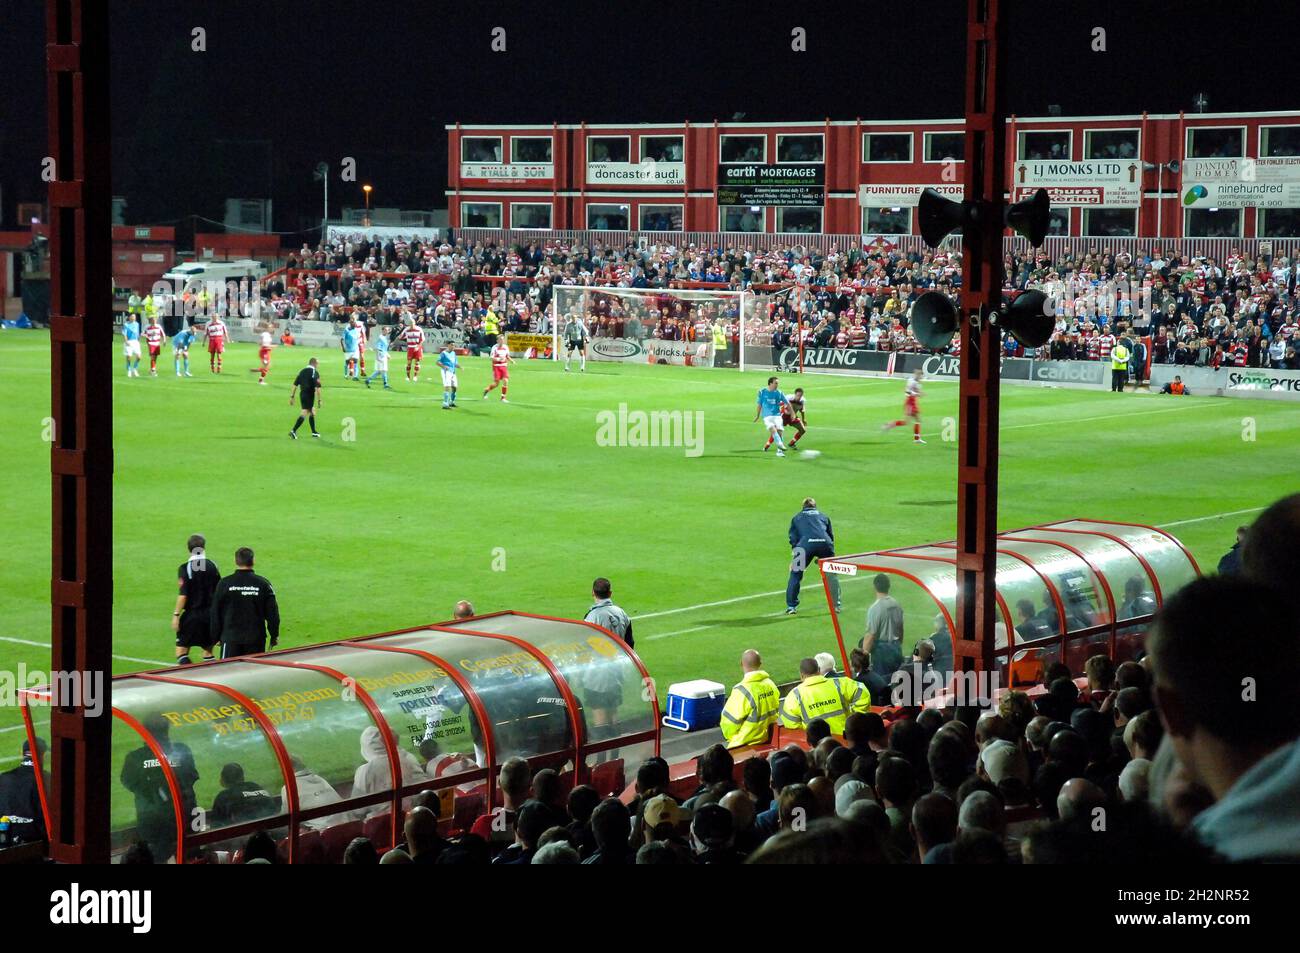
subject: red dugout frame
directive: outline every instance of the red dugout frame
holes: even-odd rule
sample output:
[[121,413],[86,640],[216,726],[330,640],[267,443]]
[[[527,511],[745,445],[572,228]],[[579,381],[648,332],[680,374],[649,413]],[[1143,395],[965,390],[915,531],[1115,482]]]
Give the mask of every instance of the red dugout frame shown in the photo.
[[[399,841],[403,799],[425,790],[439,790],[483,781],[486,808],[495,802],[500,753],[489,712],[471,679],[435,650],[442,635],[504,642],[527,653],[541,666],[563,699],[572,732],[572,742],[564,751],[544,753],[527,758],[531,765],[564,753],[574,763],[575,783],[583,783],[589,773],[586,757],[604,751],[652,741],[656,756],[660,750],[660,712],[656,692],[642,693],[650,728],[614,735],[592,745],[587,742],[582,705],[563,674],[546,652],[523,636],[474,629],[475,620],[517,617],[591,629],[601,633],[634,665],[645,685],[653,685],[647,670],[635,652],[613,633],[589,622],[508,610],[458,620],[413,627],[349,639],[299,646],[269,653],[113,676],[113,680],[138,679],[222,694],[245,709],[264,734],[279,767],[286,792],[287,809],[274,816],[212,830],[193,832],[180,809],[182,802],[180,787],[160,743],[132,713],[111,706],[111,714],[138,735],[159,761],[170,793],[177,829],[176,857],[184,859],[194,848],[240,837],[257,830],[288,827],[287,848],[289,863],[299,861],[299,836],[302,822],[388,802],[392,843]],[[246,692],[204,676],[213,666],[244,665],[312,671],[349,686],[380,733],[390,768],[390,789],[301,811],[289,750],[278,726]],[[417,657],[446,674],[464,696],[481,730],[485,766],[404,787],[397,739],[374,696],[340,668],[295,656],[332,646]],[[20,690],[19,701],[36,772],[37,783],[47,830],[52,820],[41,754],[30,703],[52,700],[48,687]],[[428,634],[429,648],[381,644],[380,639],[418,633]]]

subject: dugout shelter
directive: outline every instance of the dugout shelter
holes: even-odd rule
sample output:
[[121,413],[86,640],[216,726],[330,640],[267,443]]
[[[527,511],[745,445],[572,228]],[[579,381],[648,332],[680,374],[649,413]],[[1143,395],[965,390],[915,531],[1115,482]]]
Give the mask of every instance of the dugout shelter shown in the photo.
[[[1035,683],[1047,664],[1062,659],[1077,676],[1089,655],[1105,653],[1117,664],[1139,654],[1152,618],[1168,596],[1202,573],[1193,556],[1176,537],[1154,526],[1094,519],[1069,519],[997,534],[994,661],[1002,686],[1017,687]],[[957,589],[956,545],[950,541],[817,560],[846,672],[849,651],[859,644],[866,630],[866,614],[876,595],[875,578],[882,574],[889,579],[889,592],[904,609],[903,655],[908,658],[916,641],[927,638],[953,643],[953,671],[970,671],[981,657],[979,643],[954,641]]]
[[[366,835],[380,850],[400,842],[403,811],[421,790],[437,791],[442,829],[463,830],[502,799],[497,782],[498,767],[510,757],[524,757],[534,771],[553,767],[564,785],[591,784],[603,795],[623,791],[630,766],[659,753],[659,704],[643,663],[621,639],[592,623],[507,611],[451,622],[225,660],[115,676],[111,686],[113,780],[110,786],[113,859],[143,840],[159,863],[172,856],[187,861],[230,858],[252,831],[265,830],[275,838],[281,858],[292,863],[337,862],[351,839]],[[32,751],[45,751],[51,688],[43,685],[20,693],[21,710]],[[48,773],[38,759],[37,777],[48,831],[52,822]]]

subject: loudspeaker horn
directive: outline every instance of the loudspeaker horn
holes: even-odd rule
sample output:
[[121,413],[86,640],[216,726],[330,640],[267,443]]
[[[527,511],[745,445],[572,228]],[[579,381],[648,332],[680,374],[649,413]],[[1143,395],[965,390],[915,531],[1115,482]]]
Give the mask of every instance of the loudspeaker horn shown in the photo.
[[1030,197],[1006,207],[1005,222],[1013,231],[1029,240],[1034,247],[1041,246],[1047,234],[1050,224],[1050,200],[1046,190],[1040,188]]
[[964,217],[964,204],[946,198],[932,188],[925,188],[918,201],[917,215],[920,232],[926,244],[932,247],[938,247],[946,236],[963,225]]
[[930,291],[923,294],[914,302],[911,312],[910,325],[913,335],[923,346],[935,350],[942,349],[948,345],[959,328],[959,319],[957,309],[947,295],[937,291]]
[[1044,292],[1037,290],[1028,290],[1020,293],[998,314],[997,325],[1027,348],[1035,348],[1046,344],[1055,329],[1056,318],[1054,307],[1049,304],[1050,299]]

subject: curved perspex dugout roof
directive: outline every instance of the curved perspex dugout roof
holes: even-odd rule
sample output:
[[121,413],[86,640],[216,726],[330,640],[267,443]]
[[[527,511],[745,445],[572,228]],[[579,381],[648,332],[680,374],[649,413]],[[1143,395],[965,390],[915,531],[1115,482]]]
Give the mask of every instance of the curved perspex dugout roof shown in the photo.
[[[625,768],[659,752],[657,696],[640,659],[624,642],[595,624],[506,611],[457,622],[113,678],[112,693],[114,782],[110,794],[115,855],[139,840],[148,844],[156,860],[198,858],[205,848],[233,851],[252,830],[269,830],[290,862],[336,860],[353,837],[367,835],[380,847],[400,842],[402,810],[420,790],[436,790],[443,826],[462,830],[501,801],[495,780],[499,766],[513,756],[527,759],[533,771],[553,767],[566,785],[589,783],[605,794],[625,787]],[[34,751],[41,734],[30,706],[50,699],[49,688],[25,693],[23,712]],[[45,800],[44,773],[37,771]]]
[[[1173,535],[1152,526],[1103,520],[1072,519],[1001,533],[997,536],[995,658],[1005,686],[1025,683],[1052,661],[1063,660],[1078,674],[1087,656],[1105,651],[1115,663],[1132,657],[1140,647],[1152,617],[1167,596],[1201,574],[1191,553]],[[849,649],[858,644],[867,629],[866,615],[876,595],[873,581],[878,573],[891,578],[890,593],[904,609],[904,649],[920,639],[939,635],[952,645],[957,593],[956,548],[952,541],[818,560],[845,666]]]

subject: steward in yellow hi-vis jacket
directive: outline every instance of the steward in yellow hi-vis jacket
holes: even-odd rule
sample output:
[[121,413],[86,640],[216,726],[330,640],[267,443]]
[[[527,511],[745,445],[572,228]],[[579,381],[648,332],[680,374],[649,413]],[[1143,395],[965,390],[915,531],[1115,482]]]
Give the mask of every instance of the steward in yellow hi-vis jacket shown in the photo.
[[827,722],[833,734],[842,735],[848,715],[853,712],[868,712],[870,708],[870,696],[864,686],[857,682],[846,678],[821,676],[815,659],[803,659],[800,664],[801,683],[787,695],[781,708],[780,721],[783,728],[794,730],[805,729],[810,721],[821,718]]
[[720,728],[729,749],[767,741],[772,727],[778,718],[779,692],[775,683],[763,669],[760,654],[754,650],[746,650],[741,659],[743,677],[741,682],[734,686],[722,712]]

